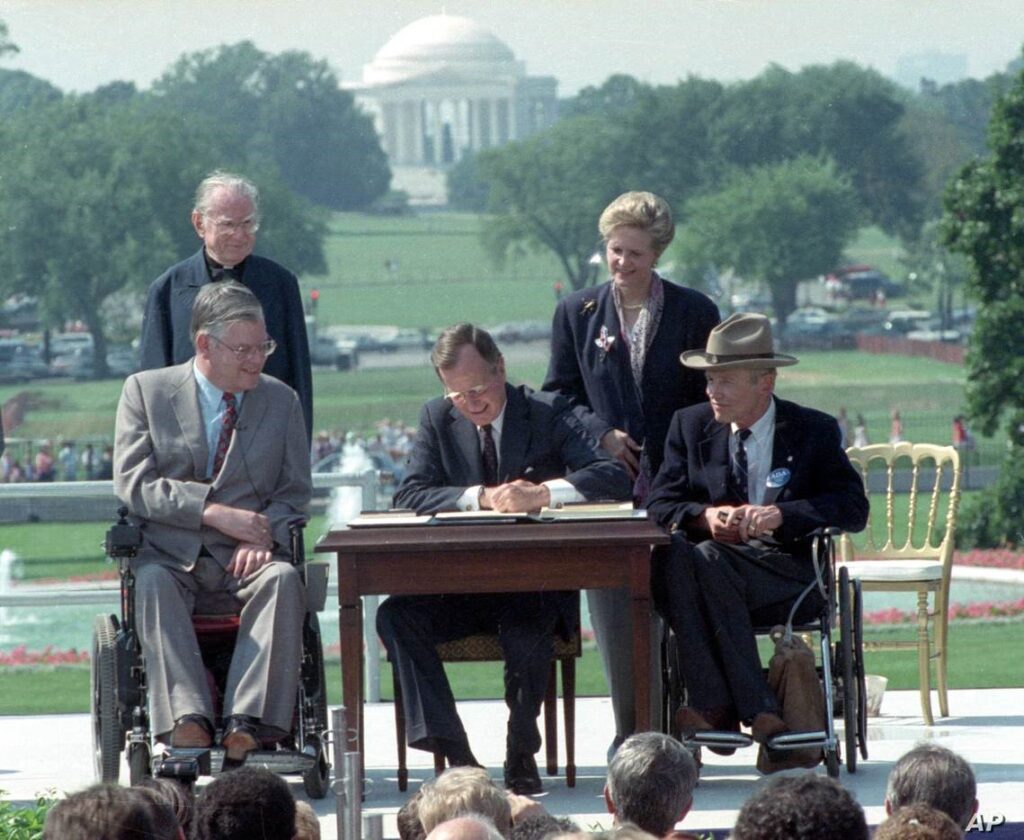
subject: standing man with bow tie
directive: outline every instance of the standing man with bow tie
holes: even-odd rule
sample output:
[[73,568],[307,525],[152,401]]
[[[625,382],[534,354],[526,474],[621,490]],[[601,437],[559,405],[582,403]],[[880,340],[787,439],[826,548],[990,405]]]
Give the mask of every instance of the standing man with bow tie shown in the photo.
[[[688,704],[675,712],[676,730],[686,737],[705,730],[738,731],[740,722],[750,723],[754,740],[762,744],[786,729],[778,704],[763,675],[752,626],[784,623],[794,601],[814,578],[810,533],[820,527],[835,526],[849,532],[863,530],[869,506],[861,480],[842,449],[838,424],[832,416],[775,397],[776,368],[796,364],[798,359],[774,351],[770,322],[764,314],[733,314],[710,332],[706,349],[683,352],[682,364],[706,374],[709,402],[675,412],[669,429],[663,461],[648,501],[648,510],[672,535],[671,545],[656,548],[652,561],[652,593],[656,606],[677,635]],[[819,613],[823,602],[816,589],[808,595],[796,617],[798,621]]]
[[191,216],[192,225],[204,245],[197,253],[170,268],[150,285],[145,306],[141,339],[141,368],[145,370],[179,364],[191,358],[194,351],[189,330],[192,308],[198,292],[204,285],[224,279],[238,280],[255,294],[265,313],[267,331],[277,344],[277,352],[267,359],[265,373],[283,381],[297,392],[304,414],[307,442],[312,438],[312,375],[304,312],[297,280],[294,274],[272,260],[253,254],[260,218],[258,189],[251,181],[239,175],[218,170],[207,176],[198,186]]

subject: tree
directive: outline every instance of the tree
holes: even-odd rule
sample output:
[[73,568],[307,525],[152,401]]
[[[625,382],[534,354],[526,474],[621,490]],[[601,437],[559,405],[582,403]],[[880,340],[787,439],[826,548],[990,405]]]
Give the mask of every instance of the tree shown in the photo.
[[61,91],[51,84],[24,71],[0,69],[0,117],[6,118],[33,107],[60,99],[62,95]]
[[686,207],[687,222],[680,236],[676,252],[689,271],[701,273],[710,265],[720,269],[732,268],[745,277],[767,280],[782,335],[786,319],[796,307],[797,282],[824,272],[836,264],[858,227],[862,212],[853,187],[831,162],[803,155],[795,160],[734,172],[718,192],[692,199]]
[[562,102],[559,109],[561,116],[566,117],[587,115],[606,118],[615,117],[624,112],[634,112],[642,93],[651,90],[650,86],[626,74],[612,74],[600,87],[588,86],[580,90],[576,96]]
[[21,50],[9,38],[9,31],[7,25],[0,19],[0,58],[7,54],[16,54]]
[[[617,195],[627,189],[622,177],[623,150],[620,140],[603,120],[591,117],[579,117],[559,122],[545,133],[478,155],[481,178],[490,185],[490,207],[493,214],[485,227],[484,238],[496,259],[505,259],[518,247],[539,247],[549,249],[556,255],[572,288],[578,289],[593,281],[595,273],[591,258],[599,246],[597,223],[601,211]],[[634,184],[628,188],[643,188]]]
[[338,80],[325,61],[315,61],[308,53],[295,51],[274,55],[261,52],[251,41],[183,55],[153,86],[153,93],[184,114],[215,119],[237,137],[248,160],[261,160],[279,170],[286,185],[310,201],[334,209],[358,209],[366,207],[388,190],[391,174],[370,117],[358,109],[351,94],[339,87]]

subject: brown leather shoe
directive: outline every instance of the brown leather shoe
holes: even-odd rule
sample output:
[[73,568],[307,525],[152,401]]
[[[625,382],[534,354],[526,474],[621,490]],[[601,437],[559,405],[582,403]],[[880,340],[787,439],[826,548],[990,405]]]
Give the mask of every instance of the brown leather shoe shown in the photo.
[[211,746],[213,742],[213,728],[209,721],[203,716],[198,714],[186,714],[177,720],[170,734],[169,742],[172,747],[183,748],[205,748]]
[[761,712],[754,717],[751,724],[751,733],[754,741],[760,744],[766,744],[774,736],[789,731],[789,727],[779,715],[769,712]]
[[710,722],[695,708],[687,706],[682,706],[676,712],[674,717],[675,729],[678,736],[683,739],[692,737],[696,733],[702,731],[711,731],[713,728]]
[[[739,723],[734,713],[730,707],[717,707],[701,712],[691,707],[683,706],[678,709],[675,716],[675,727],[679,737],[684,740],[691,737],[698,732],[706,731],[739,732]],[[710,750],[718,755],[727,756],[734,754],[736,750],[732,747],[708,746]]]
[[225,730],[221,743],[225,750],[225,758],[231,761],[238,762],[243,761],[248,753],[258,750],[260,746],[258,734],[258,720],[249,716],[241,715],[235,715],[228,718],[225,724]]

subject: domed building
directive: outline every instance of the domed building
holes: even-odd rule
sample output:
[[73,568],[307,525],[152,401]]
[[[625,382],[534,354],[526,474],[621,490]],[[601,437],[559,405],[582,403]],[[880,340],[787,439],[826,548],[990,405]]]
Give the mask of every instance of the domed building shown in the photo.
[[372,116],[393,170],[395,189],[406,189],[415,203],[444,202],[444,170],[469,153],[529,136],[555,122],[557,108],[555,77],[531,77],[506,43],[468,18],[441,14],[422,18],[401,29],[378,51],[371,63],[364,66],[362,82],[348,87]]

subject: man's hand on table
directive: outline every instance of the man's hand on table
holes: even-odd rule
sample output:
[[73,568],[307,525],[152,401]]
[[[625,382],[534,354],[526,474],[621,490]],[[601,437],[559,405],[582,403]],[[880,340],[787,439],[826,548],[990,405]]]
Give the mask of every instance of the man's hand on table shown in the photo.
[[542,484],[533,484],[522,479],[517,480],[489,488],[485,488],[480,498],[480,506],[482,510],[487,508],[506,513],[538,511],[550,503],[550,491],[548,487]]

